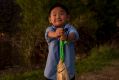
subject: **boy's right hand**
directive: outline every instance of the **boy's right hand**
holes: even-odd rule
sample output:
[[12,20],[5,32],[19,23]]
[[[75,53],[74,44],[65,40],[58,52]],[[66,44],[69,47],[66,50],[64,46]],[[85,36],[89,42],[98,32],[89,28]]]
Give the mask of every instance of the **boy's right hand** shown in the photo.
[[57,28],[55,32],[57,37],[62,37],[60,36],[64,35],[64,29],[62,28]]
[[49,31],[48,33],[48,37],[53,38],[60,38],[63,34],[64,36],[64,32],[63,28],[57,28],[56,31]]

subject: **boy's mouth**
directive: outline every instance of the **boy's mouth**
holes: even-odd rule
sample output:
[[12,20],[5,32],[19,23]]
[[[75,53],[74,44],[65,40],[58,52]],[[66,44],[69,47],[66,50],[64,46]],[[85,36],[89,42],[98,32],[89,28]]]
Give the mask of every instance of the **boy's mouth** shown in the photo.
[[59,20],[55,20],[58,22],[63,21],[61,19],[57,19]]

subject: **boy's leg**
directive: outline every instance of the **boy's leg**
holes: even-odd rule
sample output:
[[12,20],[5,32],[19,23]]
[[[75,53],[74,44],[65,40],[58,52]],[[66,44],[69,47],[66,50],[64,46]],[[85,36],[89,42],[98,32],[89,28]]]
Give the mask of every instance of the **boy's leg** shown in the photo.
[[53,80],[51,79],[45,78],[45,80]]
[[[74,77],[70,80],[75,80],[75,75]],[[47,79],[45,80],[53,80],[51,79],[45,78]]]
[[70,80],[75,80],[75,75],[74,77]]

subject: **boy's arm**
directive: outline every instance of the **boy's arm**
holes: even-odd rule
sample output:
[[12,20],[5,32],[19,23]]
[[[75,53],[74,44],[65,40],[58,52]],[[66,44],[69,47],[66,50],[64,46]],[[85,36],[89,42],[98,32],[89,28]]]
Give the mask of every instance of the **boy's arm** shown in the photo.
[[48,33],[48,37],[53,38],[60,38],[63,34],[64,36],[64,32],[63,28],[57,28],[56,31],[49,31]]
[[49,31],[48,33],[48,37],[53,38],[57,38],[57,35],[55,31]]
[[76,33],[73,32],[69,33],[69,34],[67,38],[70,42],[71,41],[75,40],[75,34]]
[[52,27],[48,27],[46,30],[45,34],[45,38],[47,42],[48,43],[52,41],[53,40],[54,40],[53,36],[50,36],[49,33],[51,32],[55,32],[53,28]]
[[69,30],[69,32],[68,36],[67,36],[69,41],[75,41],[79,39],[79,35],[77,31],[74,27],[71,27]]

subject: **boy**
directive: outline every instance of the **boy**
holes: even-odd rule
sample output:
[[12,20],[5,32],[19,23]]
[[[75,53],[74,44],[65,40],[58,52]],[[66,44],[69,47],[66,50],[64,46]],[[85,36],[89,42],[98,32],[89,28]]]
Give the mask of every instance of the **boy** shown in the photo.
[[63,5],[58,3],[55,4],[55,5],[50,8],[49,13],[49,22],[53,25],[51,26],[46,29],[45,38],[47,42],[49,47],[48,46],[49,51],[47,60],[45,69],[44,73],[45,77],[49,80],[56,80],[57,65],[59,61],[60,58],[59,53],[59,39],[63,40],[68,41],[68,44],[66,44],[64,49],[65,51],[65,55],[64,53],[65,59],[64,57],[64,62],[67,68],[69,74],[70,80],[74,80],[75,78],[75,71],[74,67],[75,63],[75,58],[74,43],[77,39],[78,41],[79,36],[77,31],[76,30],[72,25],[68,24],[69,18],[70,18],[68,9]]

